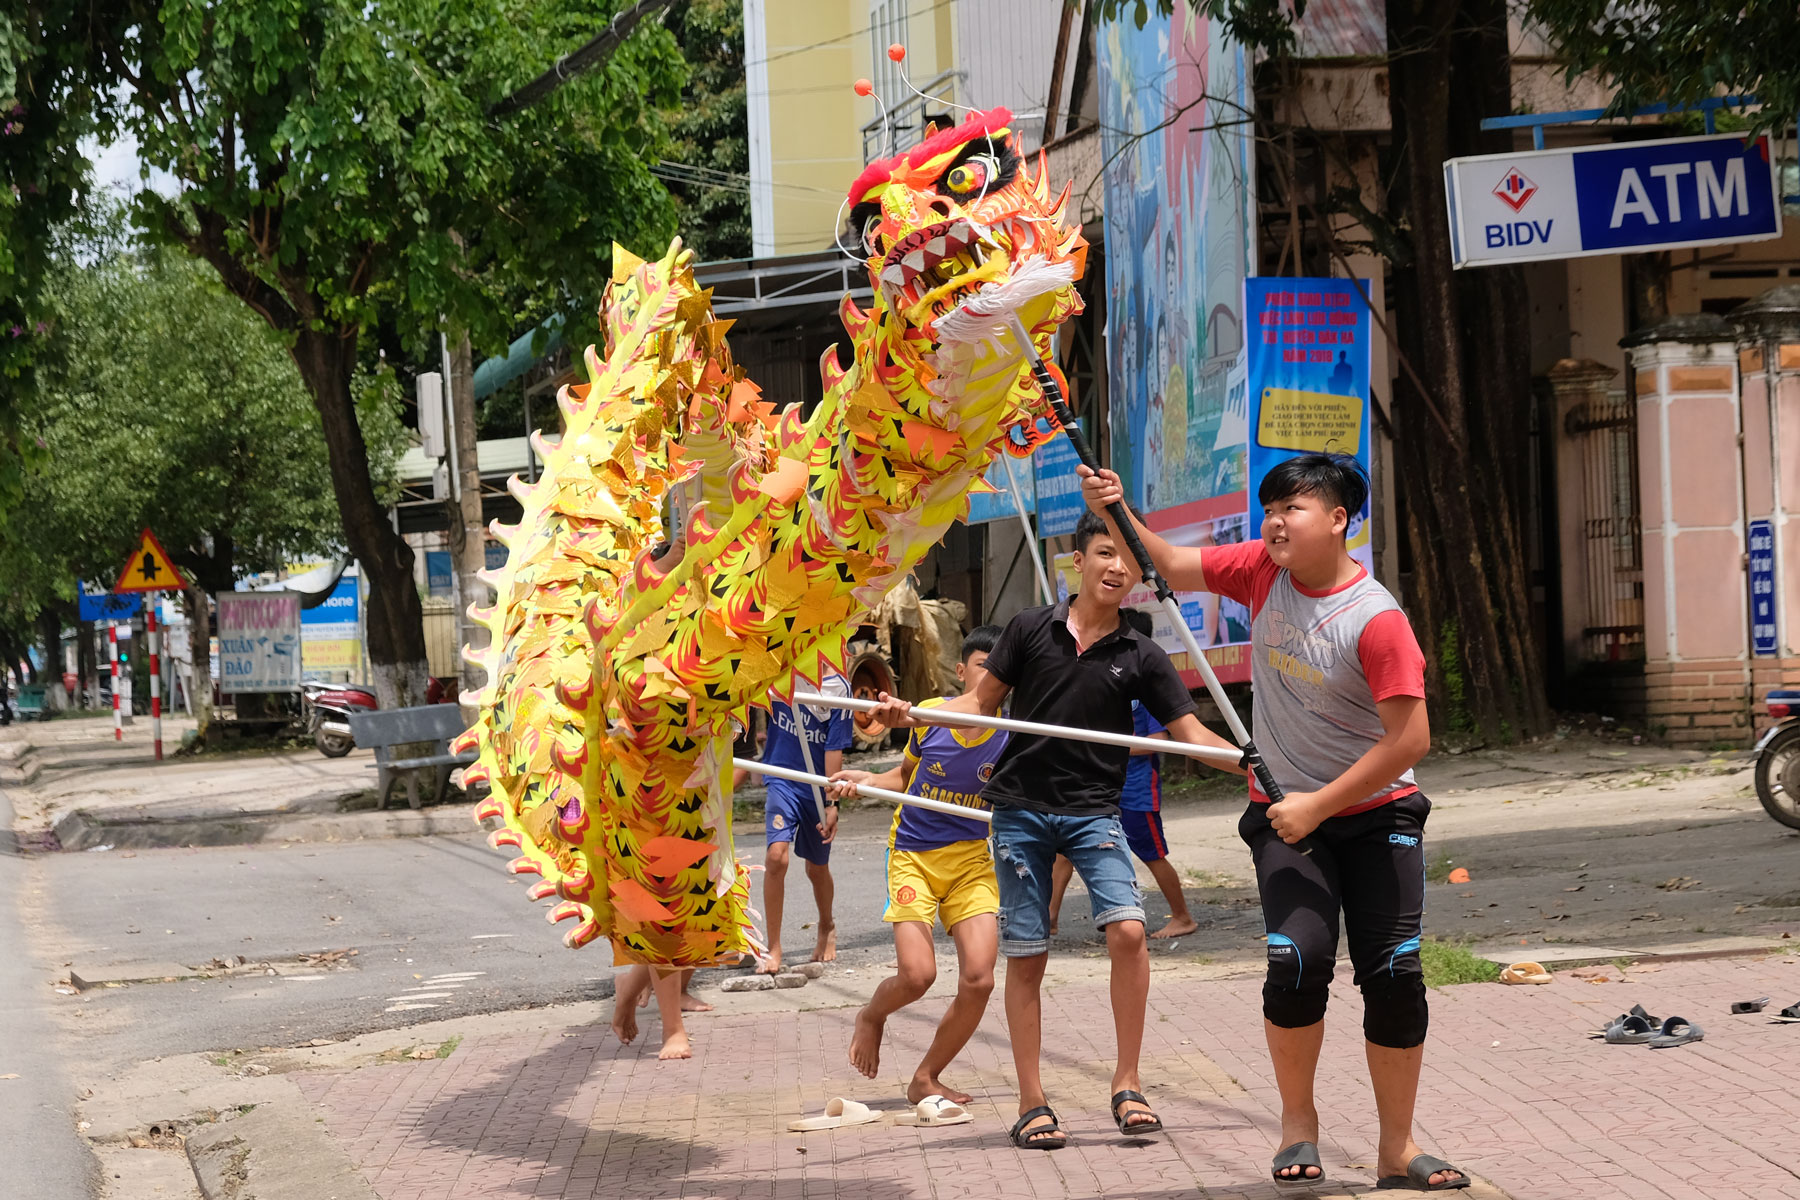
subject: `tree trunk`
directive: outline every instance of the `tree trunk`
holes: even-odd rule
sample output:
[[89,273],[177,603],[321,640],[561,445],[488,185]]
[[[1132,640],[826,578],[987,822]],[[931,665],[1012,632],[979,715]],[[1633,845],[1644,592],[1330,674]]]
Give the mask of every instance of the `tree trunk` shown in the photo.
[[[485,538],[478,457],[478,429],[473,392],[472,346],[465,330],[453,340],[450,385],[451,412],[455,425],[457,461],[453,466],[457,474],[460,528],[452,534],[461,606],[456,623],[459,645],[483,650],[488,640],[485,630],[468,619],[469,607],[490,603],[490,590],[476,577],[485,567]],[[473,692],[487,684],[486,671],[464,661],[461,672],[463,690]]]
[[1408,603],[1431,667],[1431,690],[1439,731],[1467,729],[1489,743],[1544,732],[1550,724],[1520,536],[1530,396],[1522,279],[1515,268],[1480,268],[1459,279],[1452,270],[1441,170],[1445,158],[1478,150],[1480,116],[1505,114],[1511,103],[1503,0],[1465,0],[1460,6],[1424,0],[1391,0],[1387,7],[1391,117],[1396,164],[1390,210],[1410,235],[1410,259],[1395,266],[1394,290],[1399,346],[1419,378],[1403,370],[1395,389],[1396,460],[1415,563]]
[[46,607],[39,612],[38,621],[45,666],[41,674],[41,681],[46,687],[46,711],[61,709],[66,706],[65,691],[62,681],[64,665],[61,643],[62,623],[59,613],[53,607]]
[[74,707],[87,708],[96,691],[96,665],[94,649],[94,627],[92,622],[77,621],[77,694],[70,699]]
[[369,584],[367,639],[374,686],[383,709],[424,704],[428,679],[421,604],[413,576],[414,552],[395,529],[375,495],[365,442],[357,420],[350,384],[355,364],[356,340],[354,333],[303,329],[296,332],[292,354],[319,413],[330,462],[333,487],[347,543]]
[[205,586],[190,584],[185,593],[189,630],[190,665],[186,686],[192,711],[196,719],[198,737],[203,746],[214,717],[210,645],[212,630],[209,593]]

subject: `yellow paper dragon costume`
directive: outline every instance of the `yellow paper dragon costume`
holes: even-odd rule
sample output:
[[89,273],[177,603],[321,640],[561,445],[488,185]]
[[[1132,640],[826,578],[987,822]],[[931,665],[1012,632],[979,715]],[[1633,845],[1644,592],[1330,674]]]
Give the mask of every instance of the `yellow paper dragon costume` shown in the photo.
[[[866,253],[875,302],[865,313],[846,296],[840,309],[855,355],[847,371],[831,349],[822,360],[825,395],[808,421],[794,404],[778,415],[742,375],[679,240],[655,263],[615,250],[614,277],[599,312],[606,353],[586,352],[589,383],[563,390],[564,434],[541,449],[546,469],[533,487],[512,481],[525,510],[519,526],[494,530],[510,550],[506,566],[488,576],[498,601],[471,614],[492,631],[490,648],[470,658],[489,671],[477,721],[457,745],[480,750],[467,776],[492,788],[476,817],[505,820],[489,840],[519,850],[512,871],[540,876],[530,898],[555,900],[549,919],[576,921],[565,942],[576,948],[603,934],[612,938],[615,960],[679,968],[711,965],[758,946],[748,913],[748,877],[733,855],[729,782],[734,718],[842,669],[846,630],[937,543],[1002,448],[1023,455],[1055,432],[1008,323],[1016,311],[1043,352],[1055,327],[1076,312],[1086,242],[1060,219],[1065,201],[1023,163],[1004,109],[995,109],[869,167],[849,193],[850,231]],[[661,513],[671,488],[692,503],[683,538],[665,548]]]

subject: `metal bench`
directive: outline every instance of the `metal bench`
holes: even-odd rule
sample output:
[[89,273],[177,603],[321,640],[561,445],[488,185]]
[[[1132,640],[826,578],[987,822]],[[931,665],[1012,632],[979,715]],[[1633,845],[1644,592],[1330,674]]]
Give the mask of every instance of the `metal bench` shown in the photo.
[[[348,714],[351,731],[357,746],[374,750],[378,775],[378,807],[385,809],[396,776],[405,774],[408,804],[414,810],[421,808],[417,786],[418,772],[431,768],[436,772],[435,803],[442,803],[454,768],[475,762],[478,755],[472,751],[460,755],[449,753],[448,742],[468,728],[458,704],[451,703],[391,710]],[[434,753],[394,758],[394,748],[422,743],[435,745]]]
[[46,698],[47,688],[42,684],[26,684],[19,688],[16,702],[18,714],[21,721],[30,719],[47,720],[50,715]]

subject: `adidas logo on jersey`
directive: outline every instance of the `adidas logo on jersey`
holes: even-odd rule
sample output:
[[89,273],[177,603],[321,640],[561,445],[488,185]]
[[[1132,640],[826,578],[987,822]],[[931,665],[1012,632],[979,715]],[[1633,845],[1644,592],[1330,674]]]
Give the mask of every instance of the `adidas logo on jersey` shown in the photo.
[[947,776],[947,771],[942,762],[934,759],[929,763],[928,770],[931,774],[942,777]]

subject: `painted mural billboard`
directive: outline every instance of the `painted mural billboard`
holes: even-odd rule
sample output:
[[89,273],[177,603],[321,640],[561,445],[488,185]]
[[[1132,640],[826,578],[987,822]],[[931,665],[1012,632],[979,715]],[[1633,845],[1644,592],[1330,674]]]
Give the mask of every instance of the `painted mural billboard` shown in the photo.
[[[1251,259],[1254,154],[1247,68],[1242,48],[1185,4],[1168,16],[1152,16],[1140,30],[1129,17],[1104,24],[1100,32],[1099,83],[1104,169],[1110,462],[1149,525],[1179,545],[1217,545],[1255,536],[1245,518],[1248,397],[1244,360],[1243,290]],[[1191,626],[1222,679],[1248,679],[1248,612],[1231,602],[1197,594],[1180,597]],[[1157,638],[1193,682],[1197,681],[1173,632],[1158,625]]]

